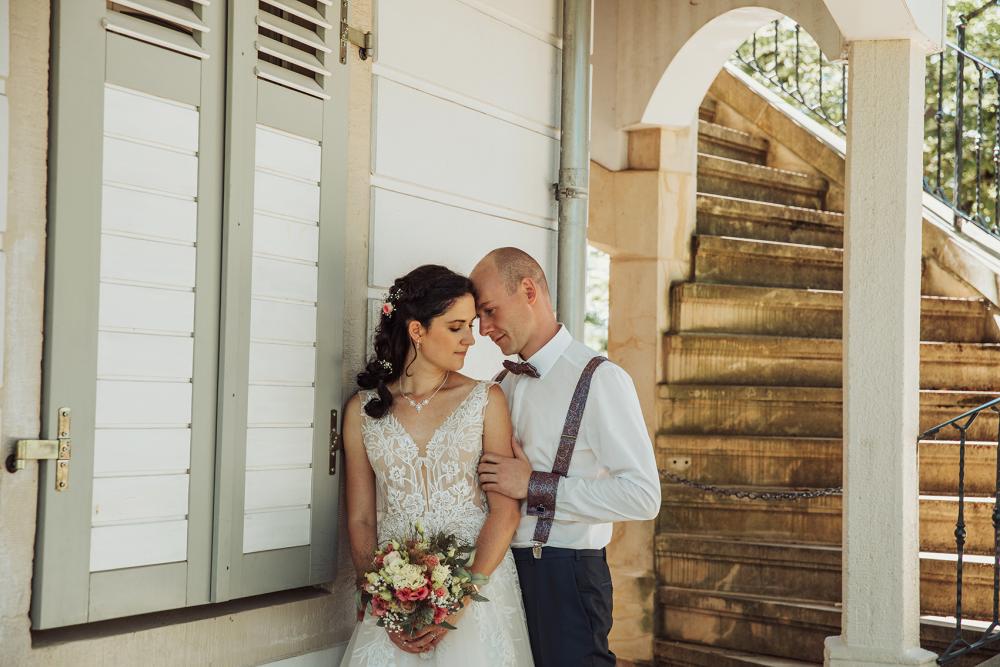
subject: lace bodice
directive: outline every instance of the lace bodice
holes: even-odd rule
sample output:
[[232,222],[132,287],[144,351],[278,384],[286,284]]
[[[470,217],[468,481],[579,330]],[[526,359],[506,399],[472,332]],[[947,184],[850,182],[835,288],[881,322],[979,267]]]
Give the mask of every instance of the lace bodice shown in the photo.
[[[415,520],[420,520],[428,532],[442,531],[456,534],[463,541],[471,544],[476,541],[487,512],[486,498],[478,482],[477,468],[482,453],[484,418],[491,382],[479,382],[434,432],[423,451],[391,412],[377,420],[363,413],[361,427],[364,445],[376,478],[379,544],[411,534]],[[362,404],[375,397],[375,391],[362,392]]]

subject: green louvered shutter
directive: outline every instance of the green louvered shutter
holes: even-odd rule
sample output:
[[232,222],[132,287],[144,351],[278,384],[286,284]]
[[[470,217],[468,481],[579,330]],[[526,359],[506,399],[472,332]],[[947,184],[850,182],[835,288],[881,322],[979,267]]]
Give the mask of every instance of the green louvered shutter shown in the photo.
[[337,522],[338,479],[330,470],[331,413],[341,408],[341,376],[346,170],[347,68],[339,64],[340,1],[265,0],[236,4],[231,11],[227,106],[226,237],[224,256],[219,472],[213,599],[224,600],[333,580]]
[[216,424],[222,152],[223,148],[225,3],[220,0],[61,0],[53,3],[53,69],[42,437],[56,438],[58,409],[70,408],[72,445],[68,489],[56,491],[53,460],[40,464],[39,517],[31,614],[34,628],[48,628],[209,602],[210,597],[213,471]]

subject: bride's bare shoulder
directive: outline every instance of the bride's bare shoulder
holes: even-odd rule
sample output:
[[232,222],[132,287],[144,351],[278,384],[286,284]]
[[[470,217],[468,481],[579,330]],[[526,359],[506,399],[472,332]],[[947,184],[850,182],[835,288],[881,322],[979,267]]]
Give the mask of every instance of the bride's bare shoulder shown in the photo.
[[473,378],[457,372],[452,372],[452,376],[449,384],[451,388],[455,388],[470,387],[480,382],[480,380]]

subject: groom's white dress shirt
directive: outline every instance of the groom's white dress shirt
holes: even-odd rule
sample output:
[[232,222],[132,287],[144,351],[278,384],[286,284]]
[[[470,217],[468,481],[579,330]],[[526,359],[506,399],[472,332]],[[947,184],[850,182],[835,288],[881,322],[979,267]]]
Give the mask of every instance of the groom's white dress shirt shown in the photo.
[[[656,517],[661,503],[660,484],[653,450],[643,418],[634,385],[629,375],[617,365],[605,361],[594,374],[579,433],[567,476],[559,480],[553,524],[547,546],[581,549],[601,549],[610,542],[613,521],[646,520]],[[551,472],[571,399],[584,366],[597,354],[575,339],[563,326],[547,344],[526,360],[538,370],[539,378],[509,373],[500,383],[509,403],[514,431],[535,471]],[[513,547],[531,547],[537,518],[528,514],[522,502],[522,518],[512,542]]]

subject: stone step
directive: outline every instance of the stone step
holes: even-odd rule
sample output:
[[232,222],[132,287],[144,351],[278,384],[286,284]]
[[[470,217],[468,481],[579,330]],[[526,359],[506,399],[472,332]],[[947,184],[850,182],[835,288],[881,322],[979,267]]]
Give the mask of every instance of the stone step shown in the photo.
[[720,236],[696,235],[693,242],[694,277],[696,282],[733,285],[840,290],[842,286],[843,250],[835,248]]
[[[660,584],[682,588],[755,595],[779,599],[839,604],[842,593],[841,548],[835,546],[739,541],[708,536],[659,532],[655,539],[656,568]],[[947,553],[922,552],[920,556],[921,587],[921,612],[930,615],[954,615],[955,606],[957,556]],[[992,616],[993,556],[966,555],[963,562],[963,611],[966,619],[989,620]]]
[[[756,500],[721,496],[674,484],[664,484],[662,506],[657,521],[657,532],[694,534],[732,540],[820,545],[836,547],[841,543],[841,499],[840,495],[794,500]],[[743,487],[743,490],[760,492],[778,490],[765,487]]]
[[812,603],[784,601],[739,594],[714,593],[660,585],[657,595],[661,613],[658,637],[663,640],[699,644],[762,655],[812,662],[822,662],[825,637],[839,634],[840,612],[837,606]]
[[[842,496],[836,495],[790,500],[763,500],[722,496],[676,484],[664,483],[661,511],[657,519],[658,532],[693,534],[733,540],[838,546],[842,538]],[[938,553],[956,552],[955,531],[958,501],[955,497],[922,495],[919,500],[920,514],[920,548],[924,551]],[[994,537],[992,524],[993,498],[966,497],[964,519],[966,527],[965,553],[990,556],[994,549]],[[757,486],[735,487],[746,492],[786,491],[788,488],[775,489]]]
[[[837,437],[842,436],[842,392],[841,388],[736,386],[730,385],[678,385],[660,384],[658,390],[659,430],[664,433],[770,436]],[[922,432],[999,396],[998,392],[971,392],[936,390],[921,390],[919,428]],[[969,429],[968,437],[975,440],[988,441],[996,438],[998,423],[996,413],[982,414]]]
[[698,112],[699,120],[701,120],[714,123],[717,111],[717,101],[714,99],[705,97],[702,101],[699,107]]
[[654,649],[656,665],[664,667],[811,667],[823,663],[809,662],[751,654],[738,651],[673,641],[657,640]]
[[[919,455],[920,489],[921,493],[933,495],[954,495],[958,493],[958,479],[960,452],[959,441],[942,439],[931,441],[922,441],[919,446]],[[965,493],[969,496],[991,496],[996,494],[997,474],[997,440],[991,441],[968,441],[965,446]],[[957,437],[957,433],[953,432],[947,437]]]
[[[664,335],[663,340],[664,377],[666,382],[681,384],[747,384],[781,386],[839,387],[842,383],[842,342],[838,339],[681,333]],[[951,343],[929,342],[920,344],[920,387],[930,389],[1000,390],[1000,343]]]
[[[713,485],[758,486],[786,488],[828,488],[842,484],[842,443],[840,438],[815,438],[662,434],[656,436],[656,453],[658,468],[700,482]],[[929,495],[956,495],[958,491],[959,444],[956,440],[922,441],[919,445],[920,492]],[[996,494],[996,464],[997,442],[969,441],[966,445],[965,493],[969,496],[987,497]]]
[[839,546],[828,546],[738,541],[710,536],[660,532],[655,539],[656,568],[660,584],[675,587],[733,593],[741,593],[785,599],[806,600],[834,605],[841,600],[841,550]]
[[[822,664],[825,637],[840,635],[840,606],[777,600],[756,596],[707,592],[661,585],[657,592],[660,621],[656,647],[657,657],[669,658],[676,645],[688,650],[680,653],[683,662],[658,661],[658,665],[740,665],[777,665]],[[921,646],[940,654],[954,637],[954,620],[926,616],[921,619]],[[702,663],[694,653],[699,646],[719,656],[732,651],[757,660],[784,659],[799,662],[710,662],[708,656]],[[995,646],[978,650],[967,659],[948,664],[959,667],[978,664],[996,654]],[[970,642],[980,637],[988,624],[980,621],[963,622],[963,638]]]
[[[955,534],[959,503],[958,497],[952,496],[942,496],[920,495],[920,544],[923,551],[939,553],[950,553],[957,552]],[[995,545],[992,518],[995,502],[993,497],[967,497],[964,503],[964,521],[966,530],[965,554],[993,555]]]
[[841,485],[842,477],[842,442],[840,438],[808,438],[786,437],[677,434],[659,433],[656,438],[656,453],[658,469],[671,472],[706,484],[721,485],[803,488],[827,488]]
[[705,235],[725,236],[834,247],[843,247],[843,214],[812,209],[704,193],[697,194],[697,233]]
[[698,153],[697,188],[699,192],[815,209],[823,209],[828,184],[823,178],[803,173],[779,169],[728,158]]
[[[922,614],[937,616],[954,616],[956,607],[957,556],[952,553],[938,553],[922,552],[920,556],[921,585],[920,590]],[[963,616],[970,620],[991,620],[993,611],[993,571],[994,559],[992,555],[966,554],[963,560]]]
[[[672,327],[674,331],[700,333],[721,333],[829,338],[840,338],[842,334],[842,291],[726,285],[688,282],[676,284],[671,288]],[[921,339],[927,341],[971,342],[996,341],[989,325],[989,308],[983,299],[923,296],[921,302]]]
[[762,165],[766,165],[769,146],[769,142],[765,139],[728,127],[704,120],[699,120],[698,152],[710,155],[732,159]]

